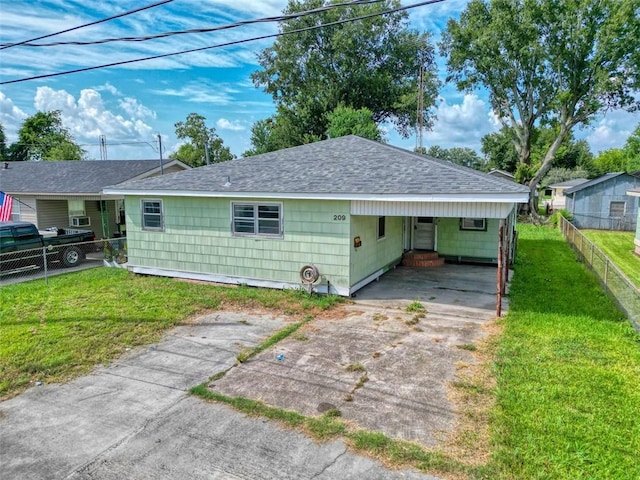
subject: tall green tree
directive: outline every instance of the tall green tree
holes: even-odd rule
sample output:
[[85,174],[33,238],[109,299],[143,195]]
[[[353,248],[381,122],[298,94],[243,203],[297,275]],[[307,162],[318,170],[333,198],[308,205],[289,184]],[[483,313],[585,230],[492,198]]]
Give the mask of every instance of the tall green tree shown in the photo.
[[[265,139],[265,128],[271,129],[276,141],[266,144],[292,146],[327,137],[328,114],[340,105],[358,110],[365,107],[371,110],[375,123],[391,122],[401,134],[407,136],[415,125],[419,114],[425,126],[431,125],[430,110],[436,99],[438,82],[435,72],[434,49],[427,34],[408,29],[408,15],[403,11],[379,16],[285,35],[278,38],[272,46],[259,53],[258,59],[261,69],[251,74],[254,84],[272,96],[278,111],[270,121],[261,123],[254,132]],[[379,13],[400,5],[398,0],[385,0],[372,4],[335,7],[318,13],[280,22],[280,32],[287,33],[314,26],[336,22],[364,15]],[[289,14],[338,3],[334,0],[290,0],[284,13]],[[423,72],[422,109],[418,114],[418,80],[421,67]]]
[[328,137],[333,138],[348,135],[355,135],[377,141],[383,141],[383,133],[373,119],[373,112],[365,107],[359,109],[355,109],[351,107],[339,106],[326,116],[328,121],[327,133]]
[[[509,134],[518,154],[518,162],[527,173],[521,180],[531,188],[530,210],[535,216],[534,193],[538,184],[552,165],[557,151],[567,135],[576,125],[585,124],[607,109],[636,107],[639,101],[632,95],[640,86],[639,65],[640,18],[637,0],[471,0],[458,20],[449,20],[440,46],[447,59],[449,79],[456,81],[458,89],[471,90],[481,87],[488,89],[492,108]],[[532,169],[531,152],[533,126],[548,122],[556,128],[556,134],[537,169]]]
[[479,170],[481,170],[484,164],[483,159],[473,149],[464,147],[453,147],[449,149],[444,148],[437,145],[433,145],[427,149],[426,154],[442,160],[446,160],[456,164]]
[[4,127],[0,122],[0,161],[5,161],[9,160],[9,152],[7,144],[6,139],[4,128]]
[[170,158],[179,160],[188,165],[195,167],[201,166],[206,164],[206,149],[205,145],[208,145],[209,151],[209,159],[211,163],[222,162],[236,158],[230,151],[229,147],[224,146],[223,140],[219,137],[213,127],[209,128],[206,125],[206,118],[200,114],[194,113],[187,114],[186,120],[175,123],[175,133],[177,138],[181,140],[187,140],[178,149],[178,150],[170,155]]
[[43,161],[72,160],[81,160],[86,157],[86,153],[74,140],[68,129],[63,126],[60,111],[39,112],[25,119],[18,133],[18,140],[10,146],[8,156],[12,161],[24,161],[28,160]]

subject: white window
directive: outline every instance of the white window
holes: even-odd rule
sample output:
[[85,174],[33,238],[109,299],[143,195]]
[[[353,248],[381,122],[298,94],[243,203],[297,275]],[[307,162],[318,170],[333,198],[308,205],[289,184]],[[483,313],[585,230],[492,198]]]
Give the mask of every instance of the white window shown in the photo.
[[379,217],[378,217],[377,238],[382,240],[385,236],[386,232],[386,217],[382,216],[381,216]]
[[625,213],[625,209],[626,203],[623,201],[611,201],[610,204],[609,216],[612,217],[616,218],[620,218],[624,217]]
[[71,199],[67,200],[68,204],[68,213],[69,217],[84,216],[86,215],[85,210],[85,201],[81,199]]
[[19,221],[20,219],[20,203],[17,199],[13,198],[11,217],[11,221]]
[[281,204],[234,203],[232,204],[232,232],[234,235],[253,236],[282,236],[282,208]]
[[141,201],[142,207],[142,230],[163,230],[163,215],[162,200],[148,200],[144,199]]
[[482,218],[460,218],[460,230],[486,231],[487,229],[486,223],[486,219]]

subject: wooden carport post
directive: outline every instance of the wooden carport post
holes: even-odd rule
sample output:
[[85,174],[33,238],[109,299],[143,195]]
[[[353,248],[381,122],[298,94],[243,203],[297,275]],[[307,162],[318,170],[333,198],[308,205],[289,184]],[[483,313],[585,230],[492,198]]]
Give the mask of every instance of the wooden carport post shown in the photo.
[[505,222],[503,218],[500,222],[499,231],[498,255],[497,260],[498,264],[497,273],[497,288],[496,311],[496,316],[500,318],[502,311],[502,299],[504,284],[503,272],[504,264],[503,266],[504,256],[504,248],[503,244]]

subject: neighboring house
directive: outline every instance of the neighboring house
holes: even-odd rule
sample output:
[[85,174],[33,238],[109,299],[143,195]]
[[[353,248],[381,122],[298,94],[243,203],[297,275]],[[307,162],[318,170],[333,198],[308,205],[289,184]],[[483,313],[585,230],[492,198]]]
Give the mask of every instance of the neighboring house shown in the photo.
[[299,288],[303,277],[312,282],[320,274],[314,290],[350,295],[400,262],[405,251],[427,250],[455,260],[497,263],[500,224],[504,219],[507,231],[513,232],[516,204],[527,201],[529,188],[461,166],[355,136],[346,136],[154,178],[129,182],[105,189],[105,193],[125,196],[127,228],[128,267],[132,272],[276,288]]
[[566,209],[573,215],[573,223],[579,228],[587,229],[620,230],[632,231],[636,228],[638,205],[638,198],[626,194],[628,190],[640,187],[640,171],[630,174],[622,172],[614,173],[608,173],[602,176],[568,189],[564,192],[567,199]]
[[[555,184],[550,185],[546,188],[551,191],[550,193],[551,197],[549,205],[551,210],[560,210],[566,208],[566,201],[565,192],[569,189],[588,182],[588,179],[582,178],[577,179],[574,179]],[[545,190],[545,196],[547,193]]]
[[[636,255],[640,256],[640,208],[638,208],[637,211],[636,230],[634,242],[635,246],[635,250],[634,251]],[[640,188],[627,191],[627,195],[634,197],[640,197]],[[640,199],[637,201],[640,202]]]
[[[0,165],[0,190],[14,197],[12,219],[34,223],[41,230],[52,227],[66,229],[89,229],[94,231],[97,237],[107,238],[124,234],[124,203],[122,198],[107,197],[102,194],[103,187],[128,180],[139,179],[160,174],[161,170],[159,160],[107,160],[103,161],[45,161],[5,162]],[[191,168],[181,162],[174,160],[169,160],[162,164],[162,173],[165,174]]]
[[506,171],[498,169],[493,169],[488,172],[488,175],[494,176],[498,178],[515,182],[515,176],[512,174]]

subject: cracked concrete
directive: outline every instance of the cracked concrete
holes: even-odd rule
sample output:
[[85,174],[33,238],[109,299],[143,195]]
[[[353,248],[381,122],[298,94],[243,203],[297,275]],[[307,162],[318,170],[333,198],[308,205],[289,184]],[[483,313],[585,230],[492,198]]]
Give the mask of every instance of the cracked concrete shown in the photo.
[[108,366],[66,384],[35,387],[14,398],[0,403],[0,469],[2,479],[100,479],[147,479],[170,478],[208,479],[345,479],[349,478],[431,480],[435,478],[413,472],[391,472],[374,460],[348,453],[343,441],[317,444],[301,433],[285,430],[270,422],[245,416],[224,405],[211,404],[187,395],[188,388],[233,365],[241,347],[254,345],[284,325],[284,319],[263,315],[218,312],[202,318],[196,324],[177,327],[160,343],[139,349]]

